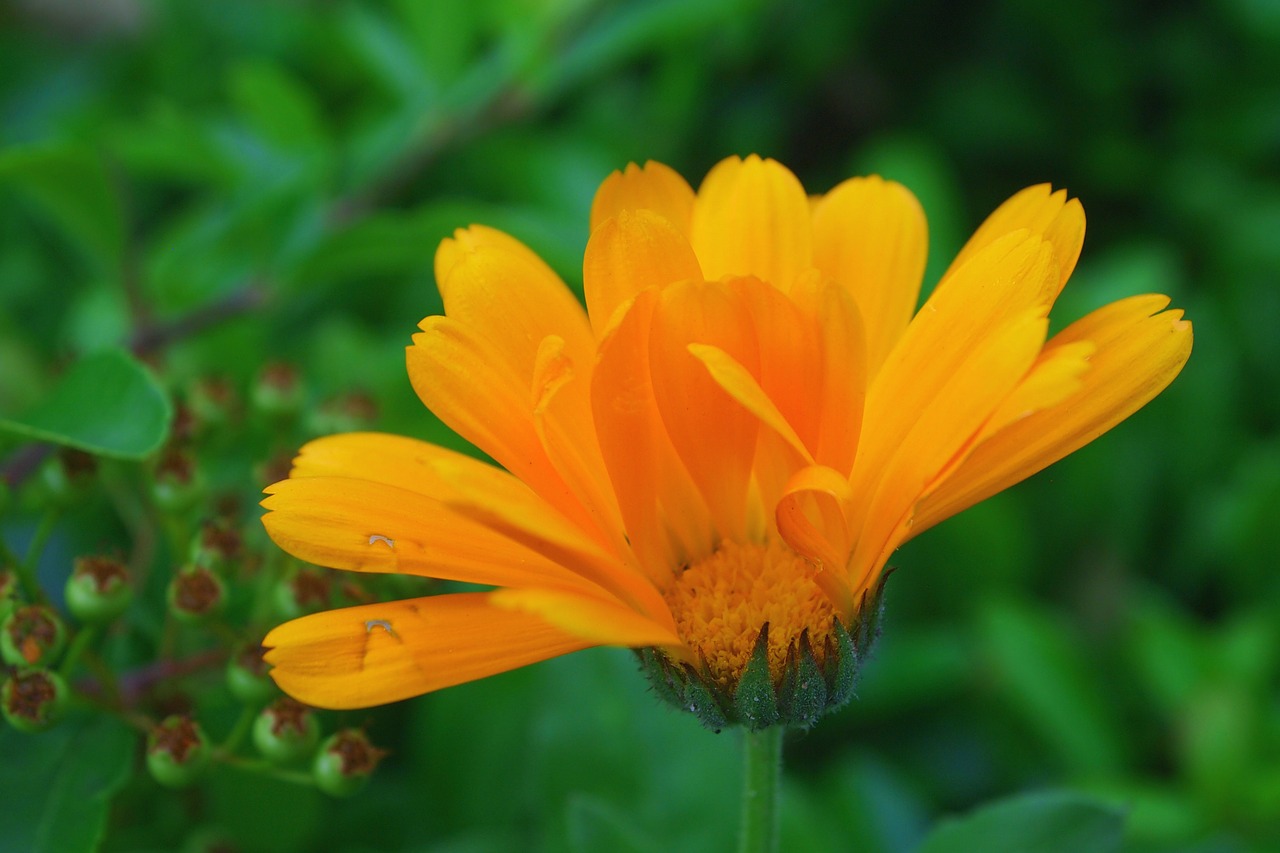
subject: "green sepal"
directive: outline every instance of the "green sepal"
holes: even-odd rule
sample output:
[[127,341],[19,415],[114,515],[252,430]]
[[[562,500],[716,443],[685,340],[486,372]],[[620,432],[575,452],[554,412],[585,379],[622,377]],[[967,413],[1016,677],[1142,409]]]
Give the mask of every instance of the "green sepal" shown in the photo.
[[834,707],[841,707],[853,697],[860,666],[860,655],[851,635],[840,620],[836,620],[831,633],[827,639],[825,658],[825,677],[829,690],[829,700]]
[[[789,649],[781,686],[778,691],[778,699],[782,718],[797,726],[808,727],[815,723],[828,709],[833,709],[826,676],[816,659],[807,629],[801,635],[798,642]],[[833,629],[846,634],[838,619],[834,621]]]
[[641,648],[636,650],[643,669],[658,696],[676,708],[694,714],[705,727],[717,732],[728,726],[730,721],[714,692],[690,666],[672,661],[662,652],[653,648]]
[[810,727],[821,717],[844,706],[855,694],[856,679],[880,634],[886,571],[874,588],[863,594],[856,622],[849,628],[836,618],[822,646],[822,664],[807,630],[789,647],[780,682],[774,683],[768,663],[768,625],[762,627],[743,675],[731,694],[713,677],[654,648],[635,649],[642,668],[658,696],[676,708],[694,714],[704,726],[717,732],[730,725],[742,725],[755,732],[773,725]]
[[733,711],[738,721],[753,731],[759,731],[780,721],[778,694],[773,681],[768,658],[768,622],[760,630],[750,659],[733,695]]

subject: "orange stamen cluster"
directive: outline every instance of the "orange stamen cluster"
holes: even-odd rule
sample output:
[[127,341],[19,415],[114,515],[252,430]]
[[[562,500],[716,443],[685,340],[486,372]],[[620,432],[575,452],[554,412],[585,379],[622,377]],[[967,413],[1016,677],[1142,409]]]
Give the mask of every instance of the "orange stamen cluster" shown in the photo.
[[761,629],[768,624],[768,659],[774,682],[781,680],[789,651],[807,630],[819,666],[836,614],[831,602],[812,579],[813,567],[779,539],[763,544],[743,544],[727,541],[711,555],[688,568],[665,593],[680,639],[695,653],[703,673],[732,695],[754,652]]

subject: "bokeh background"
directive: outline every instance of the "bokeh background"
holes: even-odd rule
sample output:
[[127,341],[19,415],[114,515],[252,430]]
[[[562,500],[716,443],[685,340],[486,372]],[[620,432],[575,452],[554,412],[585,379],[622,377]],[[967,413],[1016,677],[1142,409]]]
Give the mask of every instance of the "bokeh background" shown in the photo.
[[[0,416],[37,404],[67,364],[104,347],[134,346],[180,403],[218,376],[239,400],[222,432],[191,444],[214,504],[247,531],[246,585],[267,546],[256,527],[256,500],[271,462],[326,425],[363,424],[459,446],[419,404],[405,377],[402,350],[420,317],[441,310],[431,271],[434,245],[454,228],[478,221],[508,230],[535,248],[578,290],[590,197],[601,178],[632,160],[661,159],[696,182],[723,155],[757,152],[788,163],[812,192],[875,171],[913,188],[930,217],[929,287],[968,234],[995,205],[1024,185],[1048,181],[1082,198],[1090,221],[1082,262],[1054,312],[1057,327],[1121,295],[1163,291],[1195,322],[1196,351],[1175,385],[1126,424],[1043,474],[939,527],[895,555],[882,640],[852,706],[787,742],[784,850],[910,851],[938,819],[1017,792],[1062,788],[1096,795],[1127,810],[1126,851],[1280,850],[1280,286],[1280,4],[1266,0],[1171,2],[708,0],[487,0],[483,2],[19,0],[0,7]],[[736,824],[739,743],[657,703],[625,650],[594,650],[383,709],[326,717],[326,725],[363,725],[390,753],[364,794],[336,803],[313,790],[220,767],[193,790],[160,790],[131,755],[96,788],[76,789],[62,772],[72,735],[0,733],[0,784],[9,794],[0,845],[20,849],[76,795],[96,803],[104,850],[400,850],[727,850]],[[72,507],[55,530],[39,570],[56,597],[74,554],[110,547],[135,557],[141,534],[118,498],[147,479],[147,465],[118,465],[115,490]],[[263,427],[251,404],[264,365],[281,362],[298,370],[306,400],[291,433]],[[0,533],[20,553],[41,517],[40,476],[14,471],[25,446],[12,437],[0,443],[12,489]],[[121,668],[148,660],[145,610],[180,557],[152,542],[157,571],[112,649]],[[214,670],[175,682],[216,740],[237,714]],[[187,633],[186,651],[221,648],[223,633]]]

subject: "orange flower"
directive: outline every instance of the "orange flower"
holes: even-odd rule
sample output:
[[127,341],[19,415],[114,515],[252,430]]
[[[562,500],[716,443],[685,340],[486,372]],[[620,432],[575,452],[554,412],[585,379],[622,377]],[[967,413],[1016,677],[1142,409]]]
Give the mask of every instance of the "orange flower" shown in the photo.
[[[439,247],[435,266],[446,315],[425,318],[406,353],[412,387],[436,415],[506,470],[409,438],[367,432],[332,436],[304,446],[289,479],[268,489],[266,529],[279,546],[303,560],[352,571],[409,573],[496,588],[315,613],[276,628],[265,639],[277,684],[305,703],[347,709],[391,702],[598,644],[641,648],[662,692],[680,703],[711,702],[710,722],[744,722],[731,705],[750,680],[781,701],[797,667],[816,666],[830,692],[844,676],[842,654],[863,645],[885,562],[905,540],[1056,461],[1125,419],[1168,385],[1190,355],[1191,325],[1159,295],[1134,296],[1103,307],[1046,341],[1049,309],[1076,265],[1085,230],[1081,204],[1042,185],[1019,192],[980,226],[919,312],[915,312],[925,261],[925,217],[909,190],[879,178],[855,178],[812,200],[784,166],[752,156],[717,164],[696,194],[680,176],[656,162],[611,175],[596,194],[584,264],[586,312],[552,270],[516,239],[481,225],[462,230]],[[821,712],[808,708],[782,721],[809,721]]]

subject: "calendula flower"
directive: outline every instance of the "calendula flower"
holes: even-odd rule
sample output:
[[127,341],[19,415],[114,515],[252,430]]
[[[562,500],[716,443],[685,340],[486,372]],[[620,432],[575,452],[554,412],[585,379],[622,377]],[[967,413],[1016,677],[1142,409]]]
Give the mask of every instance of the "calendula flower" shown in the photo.
[[442,242],[434,264],[446,315],[426,317],[406,354],[411,384],[430,410],[502,467],[410,438],[364,432],[326,437],[303,447],[289,479],[270,487],[264,524],[280,547],[306,561],[352,571],[409,573],[493,588],[314,613],[276,628],[265,639],[277,684],[308,705],[346,709],[391,702],[600,644],[636,648],[660,694],[714,725],[805,723],[847,698],[858,658],[872,637],[884,564],[902,542],[1085,445],[1145,404],[1175,378],[1192,349],[1191,325],[1159,295],[1134,296],[1101,308],[1046,340],[1049,311],[1077,262],[1086,223],[1080,203],[1042,185],[1021,191],[987,218],[916,313],[926,254],[925,215],[908,189],[877,177],[855,178],[814,199],[784,166],[755,156],[718,163],[696,192],[674,171],[655,162],[611,174],[595,197],[583,269],[586,311],[551,269],[520,241],[477,225]]

